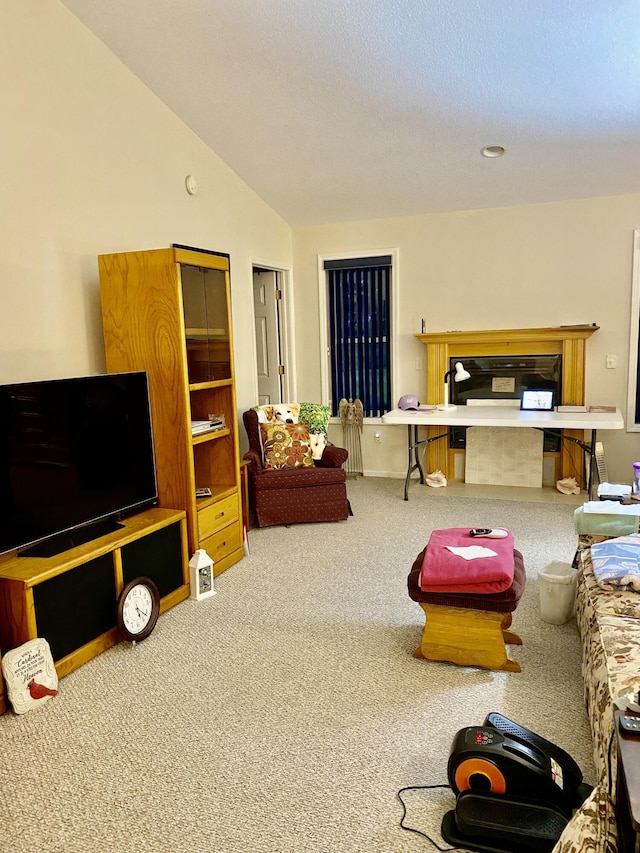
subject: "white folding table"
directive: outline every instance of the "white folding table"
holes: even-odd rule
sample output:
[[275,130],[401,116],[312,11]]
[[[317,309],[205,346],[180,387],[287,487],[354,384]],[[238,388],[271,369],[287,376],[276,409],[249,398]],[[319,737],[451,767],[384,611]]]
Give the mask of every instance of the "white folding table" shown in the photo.
[[[591,496],[597,430],[612,430],[625,429],[621,412],[617,409],[613,412],[597,412],[522,411],[511,407],[487,405],[461,405],[454,408],[423,411],[393,409],[381,418],[384,425],[403,424],[408,427],[408,465],[405,483],[404,499],[408,501],[408,489],[411,475],[415,470],[419,471],[420,483],[424,483],[424,474],[419,458],[418,450],[423,445],[449,436],[449,427],[464,427],[477,426],[494,427],[533,428],[549,431],[568,429],[589,430],[591,434],[589,444],[571,436],[560,435],[561,439],[575,443],[591,458],[587,488],[588,495]],[[443,434],[420,440],[418,430],[421,426],[442,426],[448,428]]]

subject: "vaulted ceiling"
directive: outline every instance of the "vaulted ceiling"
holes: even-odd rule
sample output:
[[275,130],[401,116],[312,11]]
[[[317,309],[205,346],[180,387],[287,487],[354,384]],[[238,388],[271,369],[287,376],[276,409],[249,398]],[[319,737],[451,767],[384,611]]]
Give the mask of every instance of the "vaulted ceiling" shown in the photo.
[[[514,0],[486,4],[473,0],[163,0],[61,0],[136,75],[288,223],[297,226],[640,192],[640,6],[636,0]],[[479,151],[487,145],[504,146],[505,156],[485,159]]]

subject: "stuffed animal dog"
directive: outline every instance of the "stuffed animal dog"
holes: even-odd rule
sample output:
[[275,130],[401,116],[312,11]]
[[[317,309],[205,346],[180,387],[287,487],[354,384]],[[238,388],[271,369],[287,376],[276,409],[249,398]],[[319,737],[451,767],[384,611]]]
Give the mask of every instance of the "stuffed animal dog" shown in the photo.
[[300,408],[300,404],[296,403],[294,404],[281,404],[260,406],[257,410],[258,418],[258,423],[281,423],[294,424],[298,423]]

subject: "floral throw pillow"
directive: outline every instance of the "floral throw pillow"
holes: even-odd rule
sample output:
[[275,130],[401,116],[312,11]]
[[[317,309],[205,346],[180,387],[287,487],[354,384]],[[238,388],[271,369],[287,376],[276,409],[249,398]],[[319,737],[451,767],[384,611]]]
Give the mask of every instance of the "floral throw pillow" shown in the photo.
[[260,428],[263,451],[263,465],[265,469],[290,469],[313,466],[313,459],[311,446],[309,440],[309,430],[306,424],[261,424]]

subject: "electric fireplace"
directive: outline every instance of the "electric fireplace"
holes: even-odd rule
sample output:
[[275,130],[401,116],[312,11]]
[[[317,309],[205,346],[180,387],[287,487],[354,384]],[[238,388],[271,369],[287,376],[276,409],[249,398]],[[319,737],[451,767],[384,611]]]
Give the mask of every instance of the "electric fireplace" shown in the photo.
[[[595,323],[554,327],[496,330],[455,331],[415,335],[426,346],[427,384],[425,402],[429,405],[442,403],[442,377],[459,359],[471,375],[471,379],[454,386],[452,401],[461,406],[476,398],[504,405],[519,399],[522,390],[551,388],[554,392],[554,405],[584,405],[586,362],[586,341],[599,328]],[[427,445],[426,467],[428,471],[439,469],[451,480],[455,477],[455,455],[464,452],[464,436],[456,435],[451,442],[433,441]],[[572,442],[551,436],[543,452],[556,456],[555,479],[576,475],[583,467],[581,449]],[[584,430],[564,430],[563,435],[584,440]],[[438,427],[427,427],[427,437],[438,435]]]

